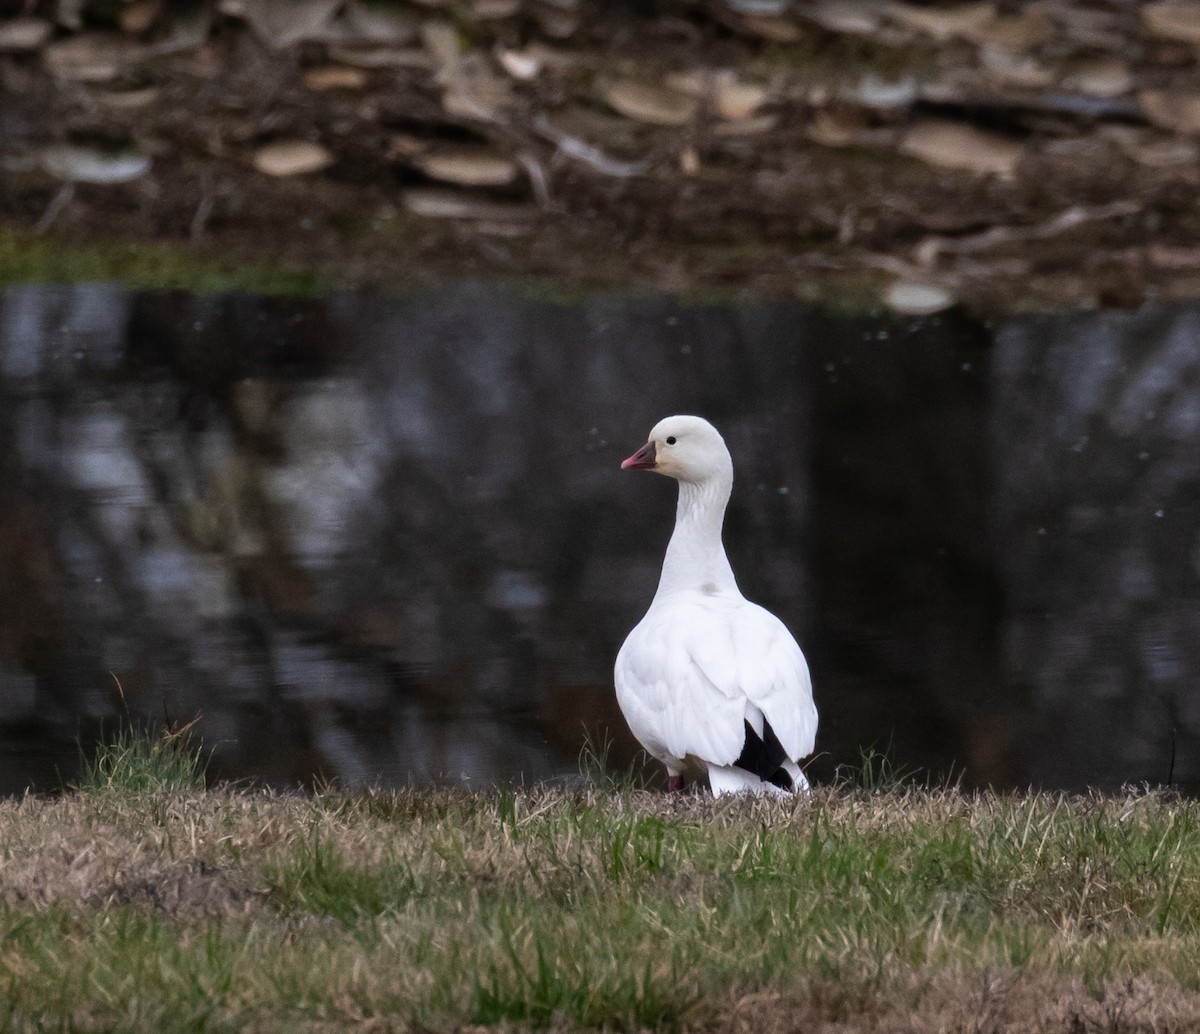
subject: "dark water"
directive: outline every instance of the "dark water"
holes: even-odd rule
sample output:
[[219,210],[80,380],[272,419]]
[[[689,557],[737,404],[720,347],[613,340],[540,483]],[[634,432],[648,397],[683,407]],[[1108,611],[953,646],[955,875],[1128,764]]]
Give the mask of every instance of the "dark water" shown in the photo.
[[614,762],[634,756],[611,693],[611,660],[648,603],[673,517],[673,484],[616,469],[663,414],[701,412],[723,429],[738,474],[725,538],[743,590],[785,618],[809,655],[822,719],[816,780],[869,749],[887,750],[898,768],[961,776],[967,785],[1110,787],[1132,780],[1200,787],[1200,311],[1180,308],[1011,320],[989,328],[958,314],[921,320],[838,316],[791,304],[691,305],[664,297],[556,302],[469,284],[415,297],[337,296],[319,301],[129,293],[112,284],[11,287],[0,294],[0,791],[50,787],[73,774],[78,748],[123,717],[197,723],[217,775],[292,785],[330,777],[353,783],[554,778],[574,774],[583,737],[612,738]]

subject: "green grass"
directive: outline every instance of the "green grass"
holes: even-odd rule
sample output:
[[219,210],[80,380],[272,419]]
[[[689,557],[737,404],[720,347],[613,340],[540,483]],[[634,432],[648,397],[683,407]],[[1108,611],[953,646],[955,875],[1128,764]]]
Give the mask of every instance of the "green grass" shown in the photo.
[[123,729],[112,739],[99,745],[93,757],[84,757],[76,790],[87,794],[125,794],[187,792],[205,788],[203,750],[191,743],[189,726],[155,736],[134,729]]
[[63,796],[0,802],[0,1030],[377,1030],[446,1031],[478,1026],[508,1030],[871,1030],[1153,1030],[1200,1024],[1200,804],[1159,792],[1103,796],[964,794],[954,789],[824,787],[797,801],[722,799],[645,792],[619,780],[570,788],[469,793],[446,790],[360,791],[331,788],[310,796],[199,788],[196,769],[148,780],[129,774],[164,754],[126,744],[107,755],[105,780]]
[[316,296],[328,286],[312,272],[249,261],[228,259],[213,248],[196,247],[185,242],[147,242],[64,239],[52,234],[41,236],[29,230],[0,227],[0,286],[27,282],[72,283],[88,281],[120,281],[132,287],[151,289],[183,289],[200,295],[242,290],[262,294]]

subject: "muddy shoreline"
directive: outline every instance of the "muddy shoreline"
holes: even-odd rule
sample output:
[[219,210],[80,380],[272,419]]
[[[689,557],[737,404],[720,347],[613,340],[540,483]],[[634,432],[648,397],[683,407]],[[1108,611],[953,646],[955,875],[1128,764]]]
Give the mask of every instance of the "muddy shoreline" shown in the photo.
[[708,295],[742,291],[862,306],[878,304],[898,282],[934,291],[898,307],[963,303],[983,309],[1140,306],[1145,300],[1200,296],[1200,248],[1196,248],[1199,110],[1193,91],[1200,29],[1155,15],[1165,5],[1072,4],[934,6],[815,3],[749,16],[726,4],[660,3],[652,9],[514,0],[404,4],[224,2],[213,4],[84,5],[76,24],[55,23],[50,3],[0,3],[0,280],[114,277],[183,286],[210,278],[234,286],[311,290],[348,285],[403,289],[451,276],[533,279],[564,289],[660,290]]

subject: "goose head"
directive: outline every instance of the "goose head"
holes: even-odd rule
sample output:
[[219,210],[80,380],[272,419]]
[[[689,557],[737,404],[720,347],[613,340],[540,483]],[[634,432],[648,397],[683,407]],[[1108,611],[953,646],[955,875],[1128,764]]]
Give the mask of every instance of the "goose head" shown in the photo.
[[644,469],[670,477],[682,482],[698,483],[720,478],[732,478],[732,463],[723,438],[712,424],[698,416],[678,415],[665,418],[654,426],[645,445],[621,464],[622,469]]

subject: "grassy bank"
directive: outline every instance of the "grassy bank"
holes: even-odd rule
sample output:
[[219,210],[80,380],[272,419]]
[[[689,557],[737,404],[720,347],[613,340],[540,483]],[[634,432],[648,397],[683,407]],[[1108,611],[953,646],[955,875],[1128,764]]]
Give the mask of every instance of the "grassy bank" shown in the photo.
[[[472,794],[440,790],[369,792],[330,790],[308,797],[198,788],[186,765],[162,783],[126,783],[119,764],[91,768],[84,788],[63,796],[0,802],[0,1030],[452,1031],[470,1027],[701,1030],[1161,1030],[1200,1022],[1200,810],[1195,803],[1155,794],[1123,797],[967,796],[954,791],[830,789],[794,802],[668,797],[623,787]],[[129,755],[121,763],[158,763]]]
[[187,290],[200,295],[243,290],[251,293],[314,296],[330,288],[334,280],[296,265],[266,264],[256,251],[241,247],[200,247],[181,242],[130,240],[94,235],[81,239],[39,235],[32,231],[0,226],[0,289],[12,283],[73,283],[91,281],[119,281],[132,288]]

